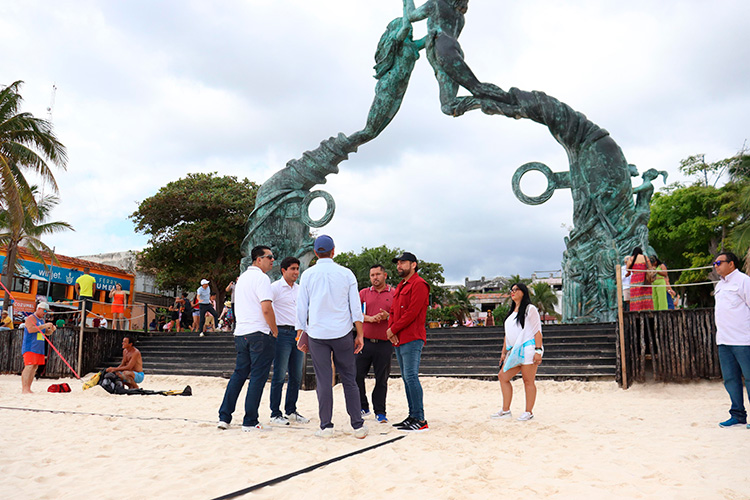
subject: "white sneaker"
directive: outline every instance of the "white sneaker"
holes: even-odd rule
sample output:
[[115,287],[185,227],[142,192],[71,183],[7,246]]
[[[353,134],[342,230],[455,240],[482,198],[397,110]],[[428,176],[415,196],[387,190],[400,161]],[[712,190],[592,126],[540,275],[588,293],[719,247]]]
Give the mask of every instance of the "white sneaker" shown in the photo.
[[512,415],[510,410],[506,411],[503,411],[502,409],[497,412],[490,415],[491,420],[492,419],[508,419],[512,418]]
[[363,424],[363,426],[358,429],[354,430],[353,436],[358,439],[363,439],[368,435],[369,431],[368,426]]
[[294,422],[304,424],[311,422],[309,421],[311,420],[301,415],[297,412],[292,412],[294,413],[288,414],[287,413],[286,417],[290,422]]
[[282,416],[275,416],[277,417],[273,417],[269,420],[271,425],[280,426],[289,426],[290,424],[289,420],[286,417]]
[[328,428],[322,429],[318,429],[315,433],[316,438],[317,437],[324,438],[332,438],[334,435],[334,430],[333,426]]
[[533,419],[534,415],[531,412],[525,411],[516,419],[519,421],[527,421]]
[[217,425],[217,428],[222,430],[226,430],[229,426],[230,424],[226,422],[222,421],[219,421]]
[[200,333],[199,335],[200,337],[204,337],[204,333]]
[[259,423],[254,426],[242,426],[242,431],[245,432],[263,431],[266,429],[262,426],[263,425]]

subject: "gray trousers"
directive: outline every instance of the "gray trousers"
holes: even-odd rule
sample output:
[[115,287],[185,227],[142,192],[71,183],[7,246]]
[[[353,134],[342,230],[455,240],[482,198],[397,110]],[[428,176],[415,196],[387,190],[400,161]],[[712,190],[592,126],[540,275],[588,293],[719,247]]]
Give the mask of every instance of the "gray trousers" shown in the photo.
[[333,355],[333,362],[342,382],[347,410],[353,430],[362,427],[364,423],[361,413],[361,407],[359,390],[356,381],[356,364],[354,352],[354,338],[351,332],[337,339],[319,339],[309,338],[309,350],[312,360],[316,378],[316,391],[318,399],[320,427],[322,429],[333,427],[332,421],[333,404],[332,371],[331,360]]

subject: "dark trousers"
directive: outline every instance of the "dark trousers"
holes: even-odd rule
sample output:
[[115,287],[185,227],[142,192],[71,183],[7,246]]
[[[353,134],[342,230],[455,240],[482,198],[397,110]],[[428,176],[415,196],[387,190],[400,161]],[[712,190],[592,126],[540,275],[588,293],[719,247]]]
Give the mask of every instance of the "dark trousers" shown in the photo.
[[321,429],[332,427],[333,396],[331,360],[333,356],[333,361],[343,386],[346,406],[349,415],[352,428],[357,429],[361,428],[364,423],[361,413],[361,407],[359,399],[359,393],[356,383],[356,365],[354,351],[354,336],[349,333],[343,337],[335,339],[319,339],[309,338],[309,348],[314,368],[316,379],[316,391],[318,399],[320,425]]
[[245,414],[243,420],[243,426],[255,426],[258,422],[258,408],[265,384],[267,380],[274,356],[276,339],[272,336],[259,332],[234,337],[237,356],[235,369],[227,385],[222,403],[219,412],[219,419],[224,422],[230,423],[240,393],[249,374],[250,378],[245,401]]
[[215,321],[215,325],[218,327],[219,316],[214,308],[210,303],[206,304],[200,303],[199,306],[200,321],[199,330],[200,333],[204,333],[205,320],[205,316],[206,312],[210,312],[214,317]]
[[365,384],[365,379],[372,365],[375,378],[375,386],[372,393],[372,401],[374,414],[386,414],[386,399],[392,358],[394,350],[391,342],[387,340],[378,340],[374,342],[370,339],[364,338],[364,349],[356,357],[356,365],[357,369],[356,380],[360,395],[362,410],[369,410]]

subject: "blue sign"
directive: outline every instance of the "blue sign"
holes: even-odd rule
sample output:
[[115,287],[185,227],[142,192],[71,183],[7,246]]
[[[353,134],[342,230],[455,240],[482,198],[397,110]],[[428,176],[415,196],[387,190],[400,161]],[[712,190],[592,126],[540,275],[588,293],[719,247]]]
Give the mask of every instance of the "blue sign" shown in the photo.
[[[15,275],[29,279],[69,285],[74,285],[78,277],[82,276],[84,272],[52,265],[48,265],[46,270],[41,263],[18,259],[19,272]],[[130,291],[130,280],[90,273],[96,280],[96,288],[102,290],[111,290],[115,289],[115,284],[119,283],[124,291]],[[5,262],[5,256],[0,256],[0,270]]]

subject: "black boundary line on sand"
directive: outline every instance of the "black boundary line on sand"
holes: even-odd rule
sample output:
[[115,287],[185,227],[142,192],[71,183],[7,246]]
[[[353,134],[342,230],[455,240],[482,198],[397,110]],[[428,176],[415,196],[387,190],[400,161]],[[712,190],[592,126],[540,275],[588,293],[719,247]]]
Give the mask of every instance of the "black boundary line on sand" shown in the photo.
[[232,499],[264,487],[279,483],[287,480],[299,475],[313,471],[317,469],[336,462],[371,450],[394,442],[404,438],[405,434],[397,437],[333,458],[310,466],[285,475],[274,478],[228,494],[217,497],[211,500],[225,500]]

